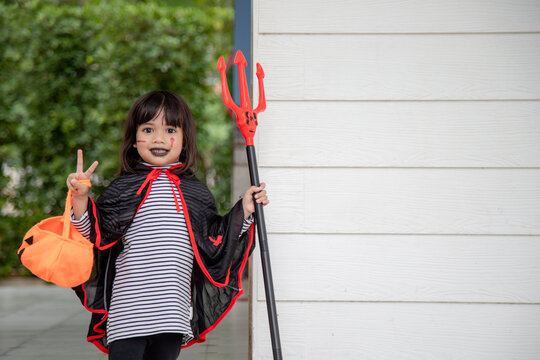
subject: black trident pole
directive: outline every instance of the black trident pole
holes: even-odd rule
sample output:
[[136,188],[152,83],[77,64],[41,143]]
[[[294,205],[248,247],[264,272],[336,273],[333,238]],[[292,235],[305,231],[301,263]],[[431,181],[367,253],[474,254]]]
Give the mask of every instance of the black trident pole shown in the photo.
[[[265,221],[263,210],[263,205],[255,202],[255,209],[257,232],[259,241],[265,290],[267,307],[272,343],[274,359],[282,359],[279,331],[277,319],[277,313],[274,294],[273,282],[268,245]],[[252,186],[260,186],[255,150],[253,144],[246,147],[250,176]]]
[[[234,61],[238,66],[241,107],[239,107],[235,104],[230,95],[225,74],[226,66],[223,57],[219,57],[218,66],[221,77],[223,100],[226,106],[236,113],[237,124],[246,142],[246,148],[250,177],[252,186],[260,186],[257,162],[253,138],[258,125],[257,114],[265,110],[266,106],[263,82],[264,74],[261,66],[257,62],[257,75],[259,82],[259,106],[254,110],[251,108],[244,68],[247,63],[241,51],[237,51]],[[263,209],[263,205],[254,200],[257,231],[260,247],[264,283],[265,287],[266,299],[274,360],[282,360],[282,355],[273,284],[266,228]]]

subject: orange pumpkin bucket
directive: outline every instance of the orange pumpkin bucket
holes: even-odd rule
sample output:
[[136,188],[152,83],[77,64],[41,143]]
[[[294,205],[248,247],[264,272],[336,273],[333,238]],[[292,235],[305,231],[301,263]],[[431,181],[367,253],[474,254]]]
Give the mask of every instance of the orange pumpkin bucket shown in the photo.
[[[63,216],[58,216],[45,219],[32,227],[26,234],[18,251],[18,255],[22,264],[38,277],[46,281],[51,282],[61,287],[76,287],[89,279],[93,265],[93,244],[79,233],[70,220],[72,202],[71,191],[68,192]],[[90,186],[89,182],[79,181],[85,185]]]

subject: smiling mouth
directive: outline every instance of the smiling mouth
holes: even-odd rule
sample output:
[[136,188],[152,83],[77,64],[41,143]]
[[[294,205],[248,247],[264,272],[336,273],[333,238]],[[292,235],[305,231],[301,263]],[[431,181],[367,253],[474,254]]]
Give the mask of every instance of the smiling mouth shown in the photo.
[[156,148],[152,148],[154,149],[150,149],[150,151],[152,154],[152,155],[160,157],[167,155],[169,152],[170,151],[166,149]]

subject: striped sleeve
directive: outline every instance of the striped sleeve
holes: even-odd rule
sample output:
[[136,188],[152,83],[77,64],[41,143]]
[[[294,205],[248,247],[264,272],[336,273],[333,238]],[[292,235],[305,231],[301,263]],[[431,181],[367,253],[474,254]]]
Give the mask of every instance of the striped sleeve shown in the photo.
[[247,231],[253,222],[254,220],[253,214],[247,219],[243,219],[242,227],[240,235],[240,237]]
[[74,226],[84,237],[88,239],[90,238],[90,234],[91,224],[89,218],[88,211],[85,211],[84,213],[79,220],[75,220],[73,210],[72,208],[71,213],[71,221]]

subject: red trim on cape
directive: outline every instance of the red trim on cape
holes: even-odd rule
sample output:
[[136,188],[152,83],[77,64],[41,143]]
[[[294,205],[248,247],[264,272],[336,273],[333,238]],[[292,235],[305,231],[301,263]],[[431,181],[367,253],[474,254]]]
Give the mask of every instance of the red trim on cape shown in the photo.
[[190,346],[196,343],[201,343],[207,341],[206,335],[214,329],[225,317],[230,311],[234,305],[236,301],[244,292],[242,288],[242,274],[249,256],[249,248],[250,250],[254,239],[254,223],[252,223],[250,227],[250,231],[249,236],[250,240],[243,260],[238,272],[238,287],[240,290],[238,294],[234,296],[228,308],[224,311],[220,317],[215,323],[200,334],[198,339],[194,339],[188,343],[182,346],[181,348],[185,348]]
[[182,191],[178,188],[180,197],[184,211],[184,215],[190,238],[190,239],[194,254],[198,264],[205,275],[215,287],[222,287],[226,286],[229,282],[230,268],[228,269],[226,278],[224,283],[220,283],[214,280],[204,265],[200,256],[193,232],[190,220],[189,213],[187,206],[186,206]]
[[109,354],[109,350],[99,343],[99,342],[95,340],[93,341],[89,341],[94,345],[98,348],[98,349],[107,354]]
[[[136,216],[143,204],[146,200],[150,193],[151,192],[147,190],[144,197],[142,201],[139,205],[135,213],[134,217]],[[152,181],[153,183],[153,180]]]
[[103,314],[104,316],[102,320],[93,326],[93,330],[99,335],[87,336],[87,341],[92,343],[102,351],[108,354],[108,349],[106,348],[97,341],[97,339],[100,339],[106,335],[106,331],[98,328],[101,325],[105,322],[108,317],[108,312],[104,309],[93,309],[88,307],[87,302],[87,294],[83,283],[81,287],[84,293],[84,300],[83,305],[89,312],[94,313]]
[[[93,309],[88,307],[87,302],[87,293],[84,284],[80,284],[84,294],[84,300],[83,305],[89,312],[94,313],[102,314],[104,315],[102,320],[93,326],[93,330],[99,334],[91,336],[87,336],[87,341],[90,342],[103,352],[107,354],[109,353],[108,349],[96,340],[105,336],[107,332],[98,327],[105,322],[108,317],[108,311],[104,309]],[[100,250],[104,250],[109,248],[115,244],[118,240],[115,241],[110,244],[101,247],[101,234],[98,221],[95,202],[89,197],[91,203],[95,220],[94,226],[96,233],[96,237],[95,246]]]
[[103,246],[101,246],[101,235],[99,227],[97,215],[95,202],[90,198],[89,199],[91,203],[95,220],[95,222],[94,226],[96,233],[96,237],[95,246],[100,250],[105,250],[113,246],[118,240],[115,241],[107,245]]

